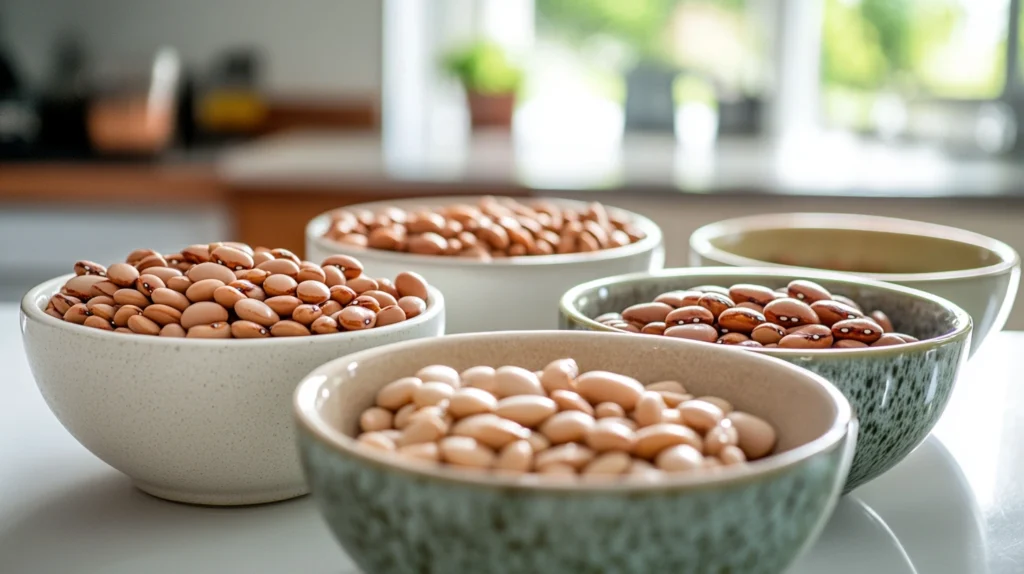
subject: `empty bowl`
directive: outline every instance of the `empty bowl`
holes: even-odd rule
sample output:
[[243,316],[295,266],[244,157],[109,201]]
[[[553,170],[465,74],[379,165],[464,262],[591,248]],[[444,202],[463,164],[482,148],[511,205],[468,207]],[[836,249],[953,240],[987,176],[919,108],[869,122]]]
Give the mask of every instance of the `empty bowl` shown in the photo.
[[[459,335],[387,346],[335,360],[313,371],[297,388],[294,400],[302,457],[315,501],[335,536],[362,571],[400,574],[424,572],[486,572],[490,574],[536,574],[576,572],[781,572],[816,539],[835,504],[847,472],[856,423],[842,394],[819,376],[769,357],[681,340],[663,340],[608,333],[572,333],[548,331]],[[515,365],[538,370],[554,359],[574,357],[582,371],[601,369],[626,374],[645,382],[668,379],[684,380],[690,392],[715,394],[775,425],[779,439],[773,455],[742,465],[664,475],[650,482],[623,477],[601,481],[564,481],[536,474],[511,475],[411,463],[389,452],[368,449],[354,440],[362,410],[374,404],[376,392],[394,379],[416,373],[423,366],[440,363],[460,370],[477,365]]]
[[234,505],[264,503],[300,496],[308,492],[295,446],[290,401],[296,383],[313,368],[337,357],[392,342],[442,335],[444,328],[444,300],[437,290],[430,288],[427,309],[419,316],[390,326],[328,335],[259,339],[185,339],[115,333],[62,321],[43,312],[50,298],[58,292],[71,275],[44,282],[27,293],[21,303],[21,327],[28,361],[41,394],[54,415],[85,448],[114,468],[129,476],[138,488],[160,498],[205,505]]
[[[901,345],[855,349],[827,349],[743,348],[752,353],[774,356],[813,371],[835,384],[849,398],[860,424],[857,448],[845,491],[849,491],[889,470],[903,459],[927,437],[946,406],[968,354],[972,326],[970,318],[961,308],[935,295],[899,286],[831,272],[762,268],[687,268],[606,278],[575,287],[567,292],[561,302],[562,324],[564,329],[610,331],[616,330],[593,320],[604,313],[619,312],[634,304],[652,301],[658,294],[705,285],[729,286],[744,283],[779,288],[796,279],[808,279],[821,285],[834,294],[842,294],[862,304],[865,309],[879,309],[889,316],[897,331],[918,337],[920,341]],[[630,334],[634,338],[658,345],[665,336]],[[698,343],[708,349],[721,347],[711,343]]]
[[[310,221],[306,229],[306,258],[318,262],[329,254],[342,253],[358,257],[367,267],[382,276],[392,277],[403,271],[416,271],[445,294],[449,311],[446,330],[450,333],[557,328],[555,311],[562,293],[575,284],[609,275],[658,269],[664,265],[664,252],[661,231],[655,223],[637,214],[609,207],[609,211],[628,219],[646,235],[643,239],[625,246],[590,252],[512,257],[483,261],[453,256],[435,256],[366,248],[343,243],[323,237],[331,222],[331,213],[324,213]],[[361,204],[345,207],[351,211],[366,210],[377,212],[389,207],[398,207],[407,210],[462,204],[475,204],[480,197],[442,197],[395,200]],[[586,210],[585,202],[551,199],[553,204]]]
[[1015,250],[1003,242],[965,230],[935,224],[877,216],[841,214],[792,213],[759,215],[719,221],[700,228],[690,237],[690,264],[694,266],[790,266],[850,272],[866,278],[898,284],[928,292],[953,302],[969,313],[974,323],[972,355],[989,334],[1002,329],[1011,312],[1020,281],[1020,259]]

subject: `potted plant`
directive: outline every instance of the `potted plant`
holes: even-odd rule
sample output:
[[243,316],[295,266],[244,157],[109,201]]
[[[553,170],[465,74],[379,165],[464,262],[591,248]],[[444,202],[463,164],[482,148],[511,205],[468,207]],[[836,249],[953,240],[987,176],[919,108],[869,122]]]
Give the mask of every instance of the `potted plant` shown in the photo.
[[444,68],[461,82],[465,90],[471,120],[473,128],[488,127],[511,127],[516,95],[522,80],[522,71],[510,61],[504,50],[497,44],[486,41],[479,41],[451,52],[444,60]]

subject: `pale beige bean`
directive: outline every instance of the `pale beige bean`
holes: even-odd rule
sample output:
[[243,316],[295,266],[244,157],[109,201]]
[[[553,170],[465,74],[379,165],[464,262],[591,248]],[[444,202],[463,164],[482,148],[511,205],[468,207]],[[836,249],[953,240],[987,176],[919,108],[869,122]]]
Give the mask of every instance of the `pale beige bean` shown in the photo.
[[495,469],[506,472],[519,473],[528,472],[532,469],[534,449],[528,440],[517,440],[506,445],[500,452],[494,464]]
[[719,407],[709,402],[698,400],[690,400],[678,405],[677,409],[679,410],[683,423],[688,426],[701,433],[705,433],[715,426],[723,419],[725,415]]
[[213,323],[206,325],[197,325],[189,329],[186,336],[188,338],[223,339],[232,337],[229,323]]
[[359,443],[377,449],[391,452],[396,450],[396,446],[394,440],[381,432],[368,432],[360,434],[357,440]]
[[703,450],[703,441],[701,435],[689,427],[662,423],[639,429],[635,434],[635,442],[633,455],[650,460],[655,458],[661,451],[669,447],[681,444],[690,445],[699,451]]
[[439,447],[442,459],[446,462],[453,465],[478,468],[490,468],[495,464],[497,457],[493,450],[479,443],[474,438],[463,436],[449,436],[442,439],[439,443]]
[[427,282],[422,276],[415,272],[407,271],[399,273],[395,278],[394,283],[395,287],[401,297],[410,296],[417,297],[425,301],[428,296]]
[[157,336],[161,329],[160,325],[142,315],[133,315],[127,319],[127,327],[133,332],[137,334]]
[[774,428],[763,419],[745,412],[735,411],[726,415],[739,435],[737,445],[745,454],[747,459],[754,460],[764,457],[772,451],[776,442],[776,434]]
[[460,388],[450,396],[447,412],[457,419],[477,414],[492,413],[498,408],[498,400],[491,394],[481,389],[475,388]]
[[274,324],[270,329],[272,336],[277,337],[307,336],[311,334],[308,328],[304,325],[295,321],[287,320],[283,320]]
[[653,391],[661,391],[682,394],[686,394],[687,392],[684,386],[677,381],[662,381],[646,385],[646,390]]
[[240,339],[257,338],[265,338],[270,336],[270,330],[264,326],[251,321],[243,320],[237,320],[231,324],[232,337]]
[[532,428],[540,424],[559,411],[556,403],[548,397],[535,395],[518,395],[504,398],[498,401],[495,414],[502,417],[516,422],[528,428]]
[[240,290],[229,285],[225,285],[217,288],[213,294],[213,300],[219,305],[226,309],[232,309],[237,302],[248,298]]
[[417,390],[422,386],[423,382],[419,378],[413,377],[405,377],[396,380],[386,385],[379,390],[376,396],[376,404],[381,407],[395,411],[404,406],[413,402],[413,398]]
[[580,411],[592,416],[595,414],[592,405],[584,399],[576,392],[562,389],[558,389],[550,392],[550,396],[561,411],[570,410],[575,410]]
[[497,394],[497,383],[495,375],[496,371],[493,367],[485,366],[475,366],[463,371],[460,375],[461,386],[468,387],[477,388],[492,394]]
[[495,370],[495,377],[497,396],[501,398],[518,395],[539,395],[546,396],[544,389],[535,373],[523,368],[515,366],[502,366]]
[[541,452],[551,447],[550,441],[542,434],[536,431],[532,431],[528,438],[526,439],[530,444],[534,453]]
[[460,375],[454,368],[444,365],[430,365],[419,369],[415,376],[421,379],[424,383],[429,382],[437,382],[444,383],[453,388],[458,388],[460,385]]
[[542,469],[537,468],[537,473],[545,475],[551,479],[570,480],[577,476],[577,470],[568,464],[560,463],[553,463],[546,466]]
[[635,432],[639,428],[636,422],[630,418],[622,417],[607,417],[598,419],[596,420],[600,421],[613,421],[622,424],[626,426],[631,430]]
[[158,335],[162,337],[179,338],[183,338],[187,337],[187,332],[181,325],[172,323],[162,327]]
[[643,392],[637,403],[632,417],[637,423],[639,427],[645,427],[662,422],[663,417],[662,414],[667,407],[666,403],[659,392],[647,390]]
[[98,293],[93,293],[93,287],[104,282],[110,283],[116,290],[117,285],[109,281],[105,277],[98,275],[80,275],[72,278],[65,283],[63,290],[66,294],[82,300],[86,300],[96,294],[107,294],[102,292]]
[[451,398],[455,390],[449,384],[433,381],[422,383],[414,392],[413,397],[413,401],[418,407],[433,406]]
[[645,480],[653,480],[661,477],[662,473],[656,467],[646,460],[640,459],[633,459],[630,467],[627,473],[631,476],[635,476]]
[[676,424],[683,424],[681,416],[678,409],[672,408],[667,408],[662,411],[661,416],[661,422],[665,423]]
[[536,455],[535,460],[535,466],[541,473],[545,467],[554,464],[564,464],[569,466],[578,471],[591,462],[595,457],[594,451],[587,447],[574,443],[567,443],[552,447]]
[[408,424],[403,430],[402,436],[397,443],[402,446],[412,444],[427,442],[434,442],[444,436],[448,430],[448,426],[444,419],[433,413],[429,413],[414,417],[410,417]]
[[451,430],[451,434],[458,436],[469,436],[493,449],[501,449],[506,445],[517,440],[527,439],[530,435],[530,430],[517,423],[497,416],[493,414],[480,414],[467,417],[455,423]]
[[265,327],[270,327],[280,321],[280,316],[267,303],[252,299],[245,298],[236,302],[233,308],[238,317],[243,320],[250,321]]
[[388,429],[378,432],[383,435],[390,439],[397,444],[397,442],[401,437],[402,431],[397,429]]
[[738,433],[736,429],[732,424],[730,420],[725,419],[705,434],[704,441],[704,454],[711,456],[715,456],[719,455],[724,447],[729,446],[736,446],[738,443]]
[[656,466],[663,471],[674,472],[689,471],[699,469],[703,466],[704,458],[700,451],[689,445],[681,444],[664,449],[658,454],[655,461]]
[[562,411],[548,418],[541,426],[539,430],[553,445],[571,442],[583,441],[595,424],[594,418],[580,411]]
[[723,413],[728,414],[734,410],[733,405],[728,401],[719,397],[711,396],[701,396],[696,398],[696,400],[707,402],[719,407]]
[[225,284],[232,282],[236,279],[234,273],[228,268],[213,262],[206,262],[197,264],[188,270],[186,276],[194,283],[208,279],[216,279]]
[[[396,305],[391,305],[384,307],[377,313],[375,327],[382,327],[399,323],[406,320],[406,316],[404,311]],[[333,301],[328,301],[327,304],[333,303]]]
[[610,476],[621,475],[627,472],[630,468],[633,459],[627,453],[618,451],[612,451],[600,455],[593,459],[583,470],[583,475],[591,475]]
[[611,402],[618,404],[626,411],[632,411],[645,388],[636,380],[627,376],[606,371],[589,371],[578,376],[576,380],[576,390],[579,394],[592,403]]
[[624,418],[626,415],[625,410],[619,404],[612,402],[603,402],[596,405],[594,409],[596,418],[605,418],[609,417]]
[[187,330],[198,325],[207,325],[215,323],[224,322],[228,320],[228,311],[220,305],[214,302],[199,302],[188,307],[181,313],[180,320],[181,326]]
[[419,462],[437,462],[441,459],[438,445],[433,442],[423,442],[421,443],[409,444],[401,446],[396,450],[396,453],[409,459]]
[[598,452],[617,451],[630,452],[634,446],[635,440],[634,429],[615,419],[607,418],[597,420],[586,436],[586,443],[589,447]]
[[549,393],[559,390],[563,390],[574,391],[574,382],[579,373],[579,369],[577,363],[571,358],[555,360],[545,366],[540,377],[541,383],[544,389]]
[[718,458],[724,466],[745,463],[748,459],[741,447],[729,445],[724,447],[718,456]]
[[657,391],[665,402],[668,407],[674,408],[685,401],[692,400],[694,397],[690,394],[681,394],[668,391]]
[[191,303],[187,297],[183,294],[165,287],[154,290],[151,296],[153,303],[167,305],[183,312],[189,307]]
[[126,263],[115,263],[108,268],[107,273],[107,278],[121,288],[133,286],[140,275],[137,269],[133,266]]
[[392,428],[394,415],[390,410],[379,407],[372,407],[362,412],[360,418],[360,427],[363,432],[380,431]]
[[407,427],[411,417],[417,412],[417,408],[414,404],[410,403],[401,407],[396,411],[394,419],[394,427],[399,430],[403,430]]

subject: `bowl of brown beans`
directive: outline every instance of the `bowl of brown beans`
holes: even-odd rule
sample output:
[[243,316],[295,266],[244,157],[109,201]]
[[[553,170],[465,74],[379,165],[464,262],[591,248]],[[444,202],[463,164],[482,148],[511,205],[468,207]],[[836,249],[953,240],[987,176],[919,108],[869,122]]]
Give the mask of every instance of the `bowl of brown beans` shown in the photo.
[[[663,267],[664,255],[661,230],[652,221],[640,215],[600,204],[554,199],[522,199],[468,196],[396,200],[354,205],[320,215],[309,223],[306,230],[306,254],[315,260],[336,252],[355,256],[385,275],[411,270],[419,273],[444,293],[449,307],[447,332],[454,333],[526,329],[556,329],[558,324],[552,312],[563,292],[575,284],[613,274],[653,270]],[[496,304],[502,312],[494,313]]]
[[767,356],[677,339],[651,339],[621,334],[547,331],[469,334],[391,345],[336,360],[314,371],[297,388],[294,400],[302,459],[315,500],[338,541],[363,572],[421,572],[721,572],[783,572],[817,536],[835,504],[848,470],[857,426],[846,398],[822,377]]
[[856,455],[846,487],[847,492],[891,469],[923,441],[941,416],[968,355],[972,324],[969,315],[955,304],[925,292],[848,275],[822,271],[767,268],[704,268],[669,270],[607,278],[578,286],[566,292],[561,304],[563,329],[622,332],[653,342],[673,337],[699,341],[707,347],[728,346],[780,358],[824,376],[847,395],[861,424]]
[[21,304],[23,341],[34,378],[51,411],[77,440],[99,458],[130,477],[138,488],[155,496],[187,503],[226,505],[265,503],[307,493],[294,444],[289,399],[297,381],[315,367],[339,356],[393,342],[444,334],[444,303],[440,292],[413,273],[374,279],[357,259],[341,254],[313,264],[285,250],[255,249],[236,243],[190,245],[179,252],[162,254],[146,249],[133,251],[124,261],[106,265],[88,261],[76,262],[73,274],[48,281],[27,292]]
[[724,220],[700,228],[690,237],[690,264],[694,266],[781,266],[834,270],[926,291],[952,301],[970,314],[974,323],[972,355],[990,333],[1002,330],[1010,315],[1020,282],[1020,258],[1014,249],[1001,241],[962,229],[929,223],[886,217],[850,214],[790,213],[768,214]]

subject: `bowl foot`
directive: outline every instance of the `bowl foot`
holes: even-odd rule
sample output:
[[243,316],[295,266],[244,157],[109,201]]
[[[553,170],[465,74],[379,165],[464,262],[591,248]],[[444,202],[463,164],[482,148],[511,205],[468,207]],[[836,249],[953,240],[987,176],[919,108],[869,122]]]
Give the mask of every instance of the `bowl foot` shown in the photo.
[[282,501],[303,496],[309,494],[309,489],[307,485],[293,486],[282,489],[240,493],[217,493],[186,491],[171,489],[139,481],[133,481],[136,488],[150,495],[161,499],[184,504],[207,506],[237,506],[265,504]]

